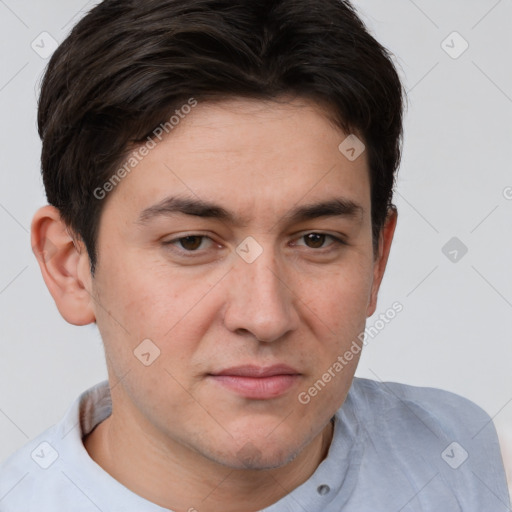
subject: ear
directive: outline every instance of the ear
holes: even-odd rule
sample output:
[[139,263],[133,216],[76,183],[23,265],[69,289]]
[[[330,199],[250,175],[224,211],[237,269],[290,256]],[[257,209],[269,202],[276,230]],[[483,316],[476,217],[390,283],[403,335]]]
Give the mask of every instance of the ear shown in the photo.
[[373,276],[373,280],[370,298],[367,310],[367,317],[373,315],[376,309],[378,293],[387,263],[396,226],[398,214],[396,208],[392,207],[388,211],[385,223],[380,233],[379,238],[378,252],[375,259]]
[[34,216],[31,227],[31,242],[33,251],[38,261],[44,281],[55,302],[60,313],[67,322],[76,325],[85,325],[95,322],[95,317],[92,305],[93,300],[90,293],[92,281],[88,254],[82,241],[76,242],[69,233],[68,228],[61,218],[58,210],[52,206],[46,206],[39,209]]

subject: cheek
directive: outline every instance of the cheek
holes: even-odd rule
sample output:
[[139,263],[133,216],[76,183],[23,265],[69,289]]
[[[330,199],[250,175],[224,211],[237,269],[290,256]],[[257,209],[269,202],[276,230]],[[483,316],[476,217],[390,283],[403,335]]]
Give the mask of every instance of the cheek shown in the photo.
[[360,335],[364,332],[367,306],[369,301],[372,281],[370,264],[351,266],[351,271],[339,271],[324,279],[318,280],[315,293],[309,295],[307,308],[302,309],[315,339],[315,345],[310,347],[308,360],[312,362],[312,371],[298,398],[299,402],[314,415],[322,416],[331,413],[341,406],[350,387],[362,350],[362,342]]
[[145,339],[152,340],[165,356],[170,353],[175,361],[176,357],[184,359],[193,352],[197,340],[200,340],[208,326],[213,320],[214,310],[209,293],[217,282],[210,276],[194,274],[188,270],[178,271],[159,261],[145,261],[135,258],[125,258],[109,268],[102,268],[96,283],[98,309],[97,323],[104,340],[112,350],[116,350],[116,359],[120,359],[120,354],[125,353],[124,361],[133,356],[132,351]]
[[363,325],[366,318],[367,307],[370,300],[373,277],[373,267],[370,259],[363,255],[352,265],[347,264],[327,273],[319,274],[303,281],[301,287],[304,302],[312,312],[321,320],[325,321],[332,331],[337,332],[346,330],[350,331]]

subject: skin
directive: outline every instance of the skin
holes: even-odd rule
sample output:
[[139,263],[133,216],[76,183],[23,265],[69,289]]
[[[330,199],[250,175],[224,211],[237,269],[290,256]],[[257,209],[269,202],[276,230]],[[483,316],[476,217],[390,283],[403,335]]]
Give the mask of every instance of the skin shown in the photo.
[[[104,341],[114,412],[83,440],[89,455],[114,478],[140,496],[171,510],[250,512],[271,505],[309,478],[326,455],[333,435],[330,420],[345,399],[360,357],[356,356],[307,404],[300,403],[297,396],[315,383],[351,345],[364,328],[367,317],[373,315],[396,224],[396,211],[390,211],[375,253],[372,243],[370,185],[366,152],[351,163],[337,148],[347,135],[330,123],[320,107],[304,99],[279,104],[243,99],[199,104],[106,198],[98,236],[98,265],[92,277],[87,253],[79,239],[71,236],[55,208],[46,205],[37,212],[32,223],[32,242],[47,285],[64,319],[77,326],[96,322]],[[241,364],[268,365],[285,363],[299,371],[291,388],[279,396],[262,399],[247,398],[219,384],[209,374]],[[241,223],[182,214],[156,215],[141,223],[140,214],[171,195],[211,201],[232,212]],[[322,217],[291,223],[285,215],[296,207],[341,197],[361,207],[354,215]],[[143,339],[151,339],[161,355],[147,367],[133,353]],[[251,263],[246,262],[235,250],[250,235],[264,251]],[[329,237],[306,237],[311,231],[342,238],[347,244],[339,244]],[[176,239],[191,235],[206,236],[184,245]]]

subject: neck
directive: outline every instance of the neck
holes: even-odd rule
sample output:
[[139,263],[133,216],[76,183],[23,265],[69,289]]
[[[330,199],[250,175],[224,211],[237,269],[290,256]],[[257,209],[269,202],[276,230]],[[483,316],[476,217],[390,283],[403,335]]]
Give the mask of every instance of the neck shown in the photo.
[[278,468],[261,470],[232,469],[208,459],[180,444],[166,441],[165,446],[157,437],[142,430],[140,424],[117,417],[114,410],[112,415],[96,427],[84,440],[84,445],[92,459],[114,478],[133,492],[153,503],[176,512],[192,512],[196,510],[203,512],[212,512],[220,510],[227,512],[253,512],[264,508],[278,501],[307,480],[326,456],[333,436],[333,426],[331,421],[290,463]]

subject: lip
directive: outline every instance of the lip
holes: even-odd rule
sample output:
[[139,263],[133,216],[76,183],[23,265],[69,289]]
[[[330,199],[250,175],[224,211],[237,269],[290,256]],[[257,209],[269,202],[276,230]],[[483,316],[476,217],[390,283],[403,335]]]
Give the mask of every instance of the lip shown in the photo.
[[280,364],[267,367],[263,367],[254,365],[246,365],[229,368],[209,375],[209,377],[220,385],[241,396],[246,398],[262,400],[276,398],[284,394],[292,388],[298,381],[301,375],[297,370],[287,365]]
[[298,375],[301,373],[290,366],[283,364],[278,364],[265,367],[254,365],[243,365],[226,369],[212,374],[215,376],[227,376],[248,377],[257,378],[272,377],[278,375]]

